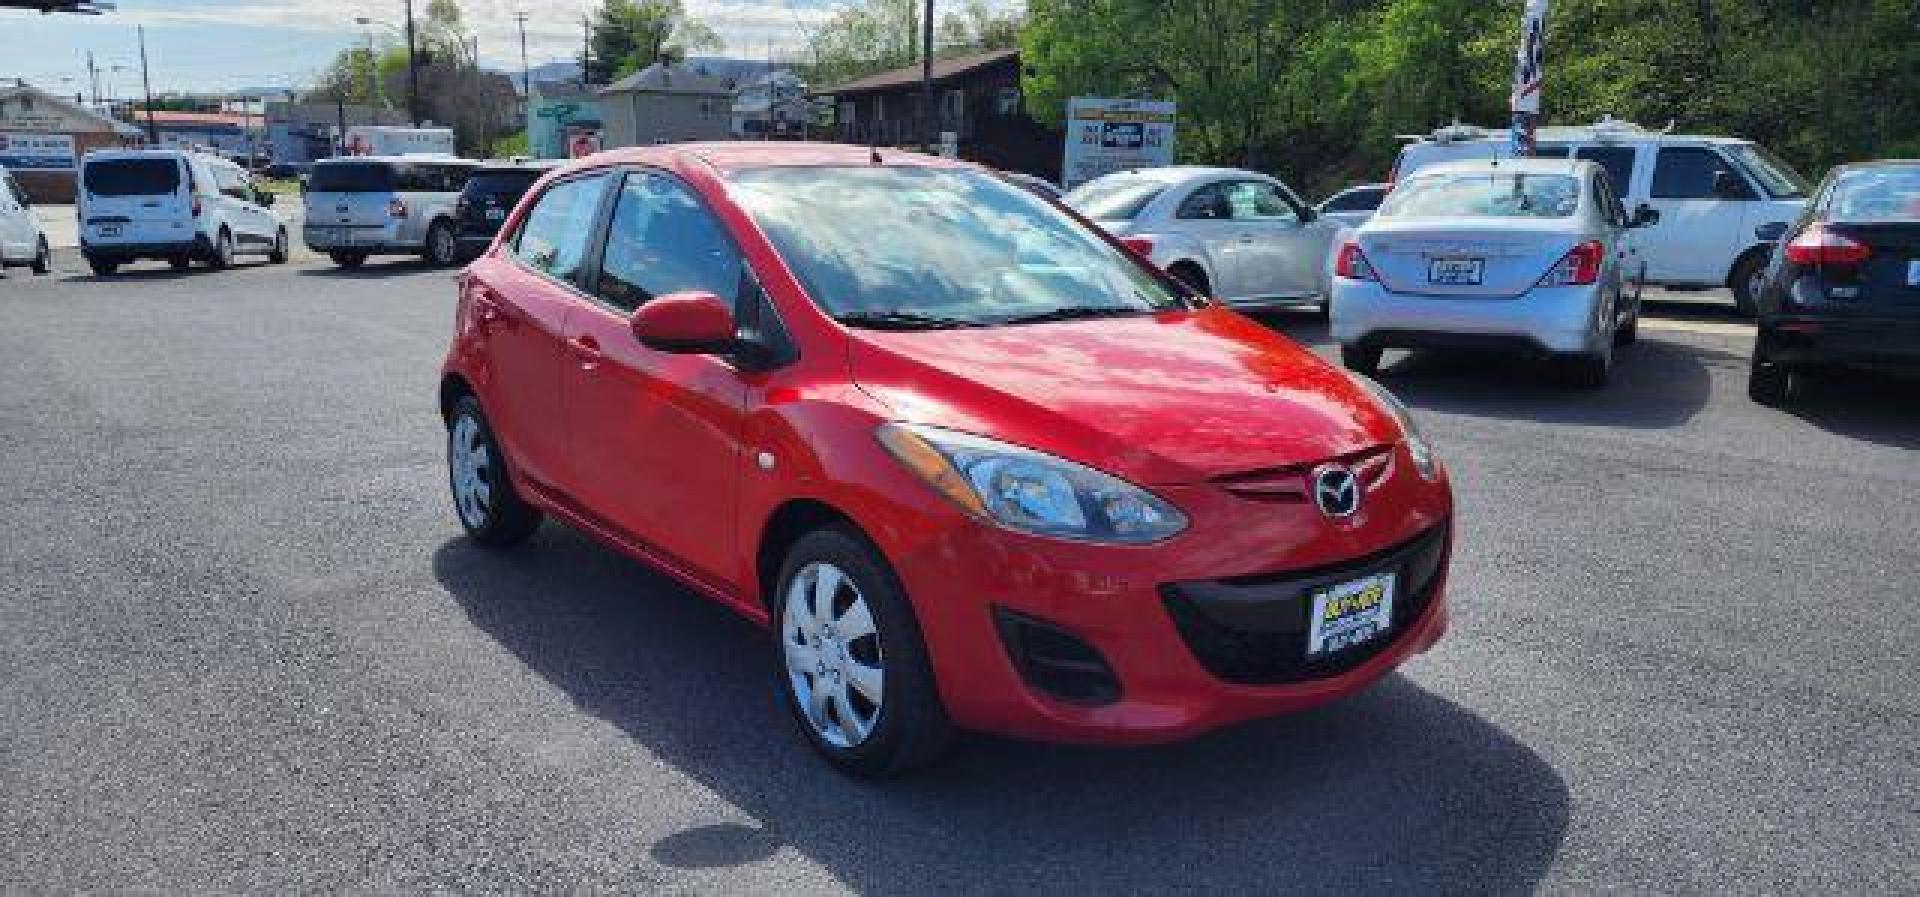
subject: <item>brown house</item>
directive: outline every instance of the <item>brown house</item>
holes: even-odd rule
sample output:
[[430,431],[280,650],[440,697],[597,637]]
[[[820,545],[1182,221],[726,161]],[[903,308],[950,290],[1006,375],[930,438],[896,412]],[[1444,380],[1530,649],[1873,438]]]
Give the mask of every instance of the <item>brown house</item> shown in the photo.
[[818,92],[833,101],[835,138],[842,142],[891,146],[920,146],[923,139],[937,145],[942,131],[956,133],[960,158],[1005,170],[1025,172],[1058,181],[1062,153],[1061,132],[1036,123],[1025,111],[1020,85],[1021,67],[1018,49],[1002,49],[936,60],[932,68],[932,109],[924,111],[921,70],[917,65],[867,76]]
[[0,84],[0,165],[5,165],[34,202],[73,202],[78,161],[87,152],[98,149],[115,149],[142,144],[143,134],[139,128],[118,121],[69,98],[42,91],[22,81]]

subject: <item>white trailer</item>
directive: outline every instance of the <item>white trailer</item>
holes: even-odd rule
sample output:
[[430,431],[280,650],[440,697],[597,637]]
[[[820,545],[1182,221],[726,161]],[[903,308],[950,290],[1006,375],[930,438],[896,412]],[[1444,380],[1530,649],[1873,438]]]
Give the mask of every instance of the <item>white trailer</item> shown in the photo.
[[410,155],[453,155],[455,151],[454,131],[450,128],[430,127],[414,128],[410,127],[365,125],[348,127],[346,134],[345,147],[349,155],[401,156]]

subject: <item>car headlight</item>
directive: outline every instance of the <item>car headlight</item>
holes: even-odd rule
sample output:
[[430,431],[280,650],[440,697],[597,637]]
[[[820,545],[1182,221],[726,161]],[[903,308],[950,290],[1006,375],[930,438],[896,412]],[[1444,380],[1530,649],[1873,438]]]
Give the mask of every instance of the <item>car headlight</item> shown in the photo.
[[904,465],[969,513],[1013,530],[1054,537],[1122,544],[1143,544],[1171,537],[1187,527],[1186,515],[1157,496],[1108,474],[1030,449],[951,430],[905,423],[887,423],[878,428],[877,439]]
[[1424,480],[1433,481],[1438,477],[1439,463],[1433,448],[1415,422],[1407,407],[1387,388],[1368,376],[1348,371],[1349,376],[1369,391],[1396,419],[1402,431],[1409,453],[1417,470]]

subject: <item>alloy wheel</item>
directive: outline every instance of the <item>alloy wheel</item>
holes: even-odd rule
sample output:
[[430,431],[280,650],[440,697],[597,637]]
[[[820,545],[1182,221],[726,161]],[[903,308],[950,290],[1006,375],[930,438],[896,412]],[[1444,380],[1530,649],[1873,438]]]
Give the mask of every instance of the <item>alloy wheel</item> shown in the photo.
[[465,526],[474,530],[484,529],[489,521],[493,508],[491,480],[493,458],[487,438],[477,419],[470,415],[463,415],[456,422],[450,434],[450,458],[453,491],[457,510]]
[[867,600],[851,577],[835,564],[816,561],[802,568],[791,580],[785,594],[781,637],[792,694],[810,727],[826,743],[842,750],[859,746],[872,734],[882,712],[884,691],[882,643]]

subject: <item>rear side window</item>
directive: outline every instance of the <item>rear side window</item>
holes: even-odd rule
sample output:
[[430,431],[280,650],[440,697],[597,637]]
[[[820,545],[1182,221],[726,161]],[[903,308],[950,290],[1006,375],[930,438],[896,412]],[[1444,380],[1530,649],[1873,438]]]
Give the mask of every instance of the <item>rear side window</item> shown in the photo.
[[1386,192],[1379,188],[1362,188],[1347,191],[1337,195],[1325,205],[1324,212],[1347,212],[1370,211],[1377,209]]
[[659,295],[692,290],[708,291],[730,302],[738,296],[743,261],[723,226],[688,188],[666,175],[636,172],[628,175],[620,192],[609,230],[596,292],[611,304],[628,311]]
[[396,180],[392,165],[385,163],[352,162],[315,165],[311,172],[308,189],[313,192],[392,192],[395,188]]
[[420,192],[460,192],[464,187],[472,170],[467,166],[421,163],[412,163],[396,166],[396,182],[398,190]]
[[561,280],[574,280],[580,272],[606,177],[604,172],[557,183],[549,187],[535,203],[514,242],[514,255],[531,268]]
[[1651,197],[1657,199],[1723,199],[1714,191],[1714,177],[1716,172],[1725,171],[1731,173],[1732,167],[1717,153],[1708,149],[1693,147],[1663,147],[1659,151],[1653,175]]
[[1458,217],[1564,218],[1573,215],[1579,206],[1580,183],[1575,177],[1561,174],[1520,173],[1456,174],[1449,173],[1415,177],[1392,193],[1377,213],[1381,217],[1419,218]]
[[1613,190],[1616,198],[1622,198],[1630,188],[1637,151],[1633,146],[1581,147],[1576,154],[1577,158],[1594,161],[1606,171],[1607,179]]
[[181,182],[180,163],[174,158],[160,157],[99,160],[87,164],[84,179],[85,188],[91,195],[108,197],[168,195],[178,192]]

